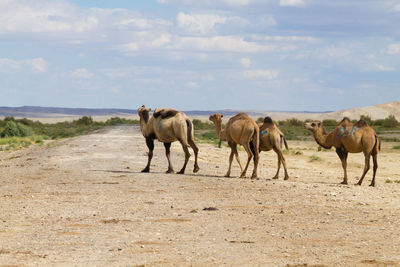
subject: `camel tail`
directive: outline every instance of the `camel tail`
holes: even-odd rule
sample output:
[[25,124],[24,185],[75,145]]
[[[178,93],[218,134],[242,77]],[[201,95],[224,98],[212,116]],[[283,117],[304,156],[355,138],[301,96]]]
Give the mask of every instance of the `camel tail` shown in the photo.
[[193,125],[191,121],[188,119],[186,119],[187,129],[187,136],[188,140],[194,139]]
[[280,135],[281,143],[280,145],[282,149],[282,141],[284,143],[286,150],[290,151],[289,150],[289,149],[286,139],[284,135]]
[[[253,146],[253,148],[252,151],[254,155],[256,150],[258,150],[259,153],[260,145],[260,130],[257,125],[257,127],[254,128],[254,132],[252,142],[251,140],[250,148],[252,144]],[[253,150],[254,148],[254,152]]]
[[375,142],[374,149],[378,149],[376,150],[379,151],[381,150],[381,142],[379,137],[375,134],[375,140],[376,140]]

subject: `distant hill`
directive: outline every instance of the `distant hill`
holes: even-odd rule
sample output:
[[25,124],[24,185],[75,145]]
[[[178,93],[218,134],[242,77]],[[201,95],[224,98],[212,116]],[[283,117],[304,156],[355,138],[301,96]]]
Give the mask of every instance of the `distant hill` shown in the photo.
[[[361,115],[367,115],[374,119],[383,119],[393,114],[400,121],[400,101],[388,103],[342,110],[337,111],[315,112],[301,111],[303,112],[278,111],[236,110],[231,109],[202,111],[200,110],[184,111],[188,116],[203,119],[207,119],[209,115],[217,112],[223,114],[227,118],[232,116],[240,112],[245,112],[255,118],[267,116],[271,116],[275,120],[281,120],[291,118],[295,118],[303,120],[308,119],[334,119],[339,120],[346,116],[352,119],[359,119]],[[40,107],[34,106],[25,106],[21,107],[0,107],[0,117],[12,116],[19,118],[28,118],[55,122],[53,121],[70,120],[83,116],[91,116],[98,120],[103,120],[113,116],[125,117],[137,119],[137,113],[136,109],[101,109],[79,108]]]
[[20,107],[0,107],[0,116],[28,117],[35,118],[54,116],[54,114],[86,116],[104,116],[108,115],[129,114],[136,114],[137,112],[136,110],[124,109],[100,109],[78,108],[69,108],[49,107],[27,106]]

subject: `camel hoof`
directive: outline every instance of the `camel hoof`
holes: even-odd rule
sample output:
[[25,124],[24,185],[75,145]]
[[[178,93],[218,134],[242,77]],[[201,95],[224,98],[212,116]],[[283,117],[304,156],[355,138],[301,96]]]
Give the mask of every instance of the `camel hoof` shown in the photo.
[[348,184],[347,181],[343,181],[339,184],[347,185]]
[[197,166],[195,166],[193,172],[193,173],[197,173],[198,172],[200,168]]
[[288,180],[289,178],[289,176],[285,176],[284,179],[284,180]]
[[149,168],[146,168],[141,171],[143,173],[148,173],[149,172]]
[[258,177],[256,176],[251,176],[251,179],[258,179]]
[[184,170],[179,170],[181,171],[177,172],[177,174],[184,174]]
[[369,186],[375,187],[375,183],[371,183]]
[[361,183],[356,183],[355,185],[361,186]]
[[275,176],[271,179],[278,179],[278,176]]
[[230,176],[230,174],[226,174],[223,176],[229,178]]
[[240,178],[246,178],[246,175],[240,175]]
[[174,173],[174,170],[173,169],[169,169],[165,172],[168,173]]

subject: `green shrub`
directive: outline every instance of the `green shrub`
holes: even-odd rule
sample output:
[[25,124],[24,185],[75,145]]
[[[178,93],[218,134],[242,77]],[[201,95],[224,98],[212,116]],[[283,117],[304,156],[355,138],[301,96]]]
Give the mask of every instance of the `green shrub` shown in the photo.
[[335,126],[335,128],[338,124],[338,122],[336,120],[332,119],[325,119],[327,120],[323,120],[323,125],[326,127],[331,126]]
[[88,116],[84,116],[80,118],[75,122],[78,124],[89,125],[93,124],[93,120],[92,117]]
[[208,122],[204,122],[198,119],[193,119],[192,122],[195,130],[201,130],[210,129],[214,129],[215,127],[213,123],[206,121]]
[[398,126],[399,124],[399,123],[396,119],[394,115],[389,115],[388,117],[384,119],[383,124],[384,127],[389,128],[394,128]]
[[17,123],[14,121],[10,120],[6,122],[6,123],[3,130],[0,135],[2,137],[23,137],[32,135],[33,133],[32,129],[30,127],[18,122]]
[[312,154],[314,155],[312,155],[308,158],[310,158],[310,161],[321,161],[322,159],[316,155]]

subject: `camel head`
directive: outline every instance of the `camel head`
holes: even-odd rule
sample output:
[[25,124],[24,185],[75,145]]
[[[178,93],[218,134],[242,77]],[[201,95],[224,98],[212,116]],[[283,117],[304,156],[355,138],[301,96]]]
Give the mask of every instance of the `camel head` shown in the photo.
[[308,131],[309,130],[313,132],[317,132],[316,131],[321,128],[323,129],[323,126],[321,121],[313,121],[305,123],[305,127]]
[[221,123],[222,121],[223,115],[218,113],[216,113],[212,115],[209,118],[209,120],[213,122],[214,124]]
[[151,110],[151,108],[146,108],[145,105],[140,106],[137,110],[139,117],[143,118],[146,121],[146,123],[149,118],[149,113]]

